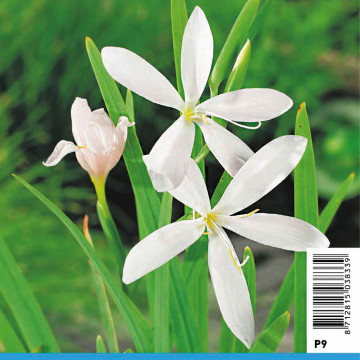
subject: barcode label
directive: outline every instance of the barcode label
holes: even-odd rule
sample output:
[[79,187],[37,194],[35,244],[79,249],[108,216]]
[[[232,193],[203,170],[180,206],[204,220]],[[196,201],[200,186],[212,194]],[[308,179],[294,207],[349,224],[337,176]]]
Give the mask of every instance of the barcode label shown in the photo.
[[360,249],[312,249],[307,252],[307,272],[308,276],[307,293],[307,348],[308,352],[358,352],[360,349],[359,340],[360,336]]

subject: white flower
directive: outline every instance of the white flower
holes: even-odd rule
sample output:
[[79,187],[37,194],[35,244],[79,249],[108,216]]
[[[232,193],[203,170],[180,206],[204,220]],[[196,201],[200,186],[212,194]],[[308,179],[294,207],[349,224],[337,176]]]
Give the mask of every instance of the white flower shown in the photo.
[[76,144],[70,141],[62,140],[57,144],[53,152],[43,164],[46,166],[53,166],[59,163],[64,156],[70,153],[75,152],[78,161],[82,168],[87,171],[95,183],[104,181],[112,168],[117,164],[120,159],[124,149],[127,137],[127,128],[132,125],[129,121],[127,117],[120,117],[118,124],[116,128],[103,108],[91,112],[86,99],[76,98],[71,108],[72,130]]
[[230,175],[234,176],[240,168],[253,154],[250,148],[234,135],[206,116],[220,117],[230,122],[260,122],[279,116],[288,110],[292,105],[291,99],[282,93],[271,89],[243,89],[216,96],[198,105],[200,97],[206,85],[211,69],[213,54],[213,40],[211,31],[204,13],[200,8],[196,7],[189,19],[184,32],[181,55],[181,74],[185,95],[185,102],[169,81],[149,63],[134,53],[124,48],[108,47],[102,49],[102,57],[105,68],[114,79],[127,88],[152,102],[179,110],[182,114],[168,130],[164,132],[151,151],[149,155],[144,156],[144,161],[147,167],[154,186],[159,191],[166,191],[176,188],[181,182],[185,174],[185,165],[190,157],[193,145],[195,129],[194,122],[201,128],[206,142],[210,150]]
[[180,186],[171,192],[174,197],[197,212],[201,216],[192,220],[179,221],[161,228],[151,234],[130,250],[125,262],[122,281],[129,284],[162,265],[191,245],[207,230],[209,238],[208,261],[211,278],[222,315],[231,331],[249,348],[254,340],[254,323],[250,299],[245,279],[238,258],[230,241],[223,228],[228,229],[251,240],[267,245],[294,251],[305,251],[310,247],[328,247],[329,240],[317,229],[304,221],[291,217],[274,214],[258,214],[256,210],[244,215],[232,215],[251,205],[269,192],[288,176],[300,160],[306,148],[307,139],[297,136],[283,136],[267,144],[250,158],[239,171],[231,182],[216,206],[212,209],[204,180],[198,167],[193,160],[189,160],[185,177]]

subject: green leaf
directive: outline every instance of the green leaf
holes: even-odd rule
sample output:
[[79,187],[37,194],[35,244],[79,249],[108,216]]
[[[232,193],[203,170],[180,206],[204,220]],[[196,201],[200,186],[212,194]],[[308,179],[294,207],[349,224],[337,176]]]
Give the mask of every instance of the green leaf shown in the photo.
[[186,6],[185,0],[171,0],[171,17],[172,29],[173,45],[175,65],[176,73],[177,85],[178,91],[184,99],[184,91],[181,79],[181,50],[183,35],[188,19],[187,11]]
[[96,339],[96,352],[99,353],[106,353],[108,352],[106,348],[105,344],[101,336],[102,335],[98,335]]
[[[305,137],[308,141],[306,150],[302,158],[294,172],[295,217],[308,222],[318,228],[319,227],[318,202],[315,162],[310,127],[305,105],[304,101],[299,107],[296,120],[295,134]],[[295,261],[294,303],[294,352],[306,352],[306,257],[306,253],[302,252],[295,252]]]
[[[119,351],[115,328],[113,318],[104,283],[103,282],[95,267],[91,261],[89,261],[91,268],[100,312],[106,336],[107,343],[109,348],[109,351],[113,353],[118,353]],[[88,224],[88,216],[86,215],[83,222],[83,229],[84,235],[94,249],[94,245],[89,231]]]
[[250,353],[271,353],[275,352],[279,345],[289,325],[290,319],[290,312],[286,312],[280,316],[268,327],[260,333],[250,351]]
[[132,349],[130,348],[128,348],[128,349],[123,352],[125,353],[134,353]]
[[315,160],[310,128],[305,102],[303,102],[300,106],[297,113],[295,133],[297,135],[305,137],[308,141],[306,150],[302,158],[294,171],[295,211],[295,217],[308,222],[318,228],[319,227],[318,204],[318,198],[316,176]]
[[[136,127],[133,126],[128,129],[128,134],[126,144],[123,155],[126,167],[128,172],[135,198],[136,207],[140,239],[142,239],[157,229],[160,204],[158,195],[153,187],[146,167],[142,159],[143,153],[136,132]],[[125,104],[118,88],[115,82],[106,71],[103,65],[100,52],[90,38],[86,38],[86,46],[90,61],[98,83],[103,98],[112,121],[116,124],[120,115],[127,115],[131,121],[134,121],[134,111],[133,100],[130,92],[127,93],[127,104]],[[145,277],[147,289],[149,305],[151,314],[153,313],[154,299],[154,274],[151,273]]]
[[0,310],[0,352],[11,353],[25,353],[26,350],[15,332],[3,313]]
[[248,39],[238,56],[234,66],[231,72],[229,77],[225,88],[225,92],[233,91],[241,89],[246,76],[250,58],[251,52],[251,44]]
[[322,232],[326,233],[336,213],[345,197],[347,192],[349,188],[353,182],[355,175],[354,173],[351,173],[331,198],[321,213],[319,221],[319,227]]
[[[169,264],[166,263],[155,271],[155,280],[154,303],[154,351],[157,353],[171,352],[169,331],[170,329],[170,322],[169,318],[170,314],[169,309]],[[159,220],[159,228],[163,227],[171,222],[173,197],[168,193],[164,193],[161,202]]]
[[264,25],[274,5],[275,1],[276,0],[266,0],[264,1],[263,1],[261,6],[258,11],[251,27],[249,33],[249,38],[252,42],[253,41],[259,31]]
[[[247,245],[244,250],[243,259],[246,263],[242,266],[242,270],[248,286],[250,296],[253,312],[253,316],[255,316],[256,296],[256,277],[255,262],[253,254],[250,248]],[[248,353],[249,351],[247,347],[238,339],[235,336],[234,343],[234,353]]]
[[57,216],[68,229],[92,263],[94,267],[101,277],[120,312],[128,329],[135,346],[138,352],[150,352],[153,350],[152,337],[153,336],[152,331],[145,319],[136,306],[135,306],[115,280],[107,268],[97,255],[93,248],[78,228],[60,209],[37,190],[20,177],[14,175],[15,178],[36,197],[56,216]]
[[278,292],[272,306],[265,323],[264,329],[273,323],[273,321],[286,311],[290,311],[294,298],[294,262],[288,271]]
[[[123,155],[134,193],[135,197],[139,222],[147,223],[140,233],[141,239],[157,229],[159,208],[160,204],[159,198],[152,184],[145,165],[142,159],[143,154],[136,132],[135,126],[128,128],[128,135],[126,144]],[[133,122],[133,111],[128,112],[128,108],[133,110],[133,104],[131,94],[127,93],[128,104],[126,105],[115,82],[106,71],[101,60],[101,55],[97,48],[91,39],[86,37],[86,46],[90,61],[98,83],[103,98],[112,121],[116,124],[120,115],[127,115]]]
[[248,0],[238,16],[224,45],[211,73],[209,81],[210,86],[213,92],[217,92],[218,87],[230,72],[233,64],[234,59],[245,42],[247,38],[250,27],[254,20],[259,4],[259,0]]
[[59,352],[60,350],[49,325],[38,303],[25,278],[18,267],[14,258],[7,246],[4,240],[0,236],[0,275],[1,273],[0,289],[4,298],[9,306],[30,352],[36,349],[41,349],[41,352]]
[[102,61],[101,55],[99,51],[94,43],[90,37],[86,37],[85,42],[87,53],[97,81],[109,115],[116,126],[118,120],[121,115],[127,115],[127,111],[126,106],[118,88],[115,82],[108,73],[105,68]]
[[213,194],[211,198],[211,207],[213,208],[218,202],[221,198],[225,191],[227,187],[230,183],[232,179],[231,175],[224,171],[222,176],[221,177],[219,182],[215,189]]
[[177,351],[181,353],[194,353],[201,352],[201,345],[199,335],[199,330],[196,322],[187,290],[187,286],[182,275],[179,261],[177,257],[176,257],[169,262],[171,283],[170,281],[170,307],[171,321],[176,343]]

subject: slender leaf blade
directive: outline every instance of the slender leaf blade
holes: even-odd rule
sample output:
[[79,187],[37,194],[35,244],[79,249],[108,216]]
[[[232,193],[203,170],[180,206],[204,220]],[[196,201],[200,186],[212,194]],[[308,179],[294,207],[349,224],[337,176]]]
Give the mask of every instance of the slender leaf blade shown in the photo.
[[11,353],[26,353],[27,351],[10,324],[4,314],[0,310],[0,352]]
[[341,185],[334,195],[331,198],[323,210],[320,215],[319,222],[319,228],[324,234],[327,231],[334,217],[346,195],[346,194],[354,179],[355,175],[354,173],[351,173],[345,181]]
[[277,294],[269,313],[264,326],[264,329],[272,324],[279,316],[285,312],[290,310],[292,306],[294,298],[294,262],[289,269]]
[[[299,107],[296,120],[295,134],[305,137],[308,141],[306,150],[302,158],[294,172],[295,217],[308,222],[318,228],[319,227],[318,202],[315,162],[310,127],[305,105],[304,101]],[[295,257],[294,307],[294,352],[306,352],[306,281],[307,277],[306,272],[306,252],[296,252]]]
[[[170,323],[169,316],[170,318],[169,301],[169,264],[166,263],[155,271],[155,280],[154,303],[154,351],[158,353],[170,352]],[[171,222],[173,197],[168,193],[164,193],[161,202],[159,220],[159,228],[163,227]]]
[[128,297],[117,283],[107,268],[98,256],[92,247],[78,228],[59,208],[36,189],[21,178],[19,176],[13,175],[16,179],[46,206],[67,228],[74,237],[86,255],[91,261],[107,287],[119,311],[122,316],[131,336],[135,346],[138,352],[150,352],[153,348],[152,335],[153,337],[152,331],[142,314]]
[[60,350],[49,325],[38,303],[25,278],[21,272],[12,254],[8,248],[4,240],[0,236],[0,275],[1,273],[0,289],[4,298],[9,306],[30,352],[38,348],[42,352],[59,352]]
[[279,317],[268,327],[260,333],[250,351],[250,353],[274,353],[278,347],[289,325],[290,319],[290,312],[286,312]]
[[98,335],[96,339],[96,352],[99,353],[106,353],[108,352],[106,348],[106,346],[101,336],[102,335]]
[[213,68],[209,81],[210,86],[213,92],[216,92],[220,84],[226,77],[230,73],[234,59],[237,54],[244,44],[247,38],[250,27],[254,20],[259,4],[259,0],[248,0],[237,18]]
[[181,79],[181,49],[183,36],[186,25],[188,20],[188,16],[187,11],[185,0],[171,0],[171,17],[172,29],[173,45],[175,65],[176,73],[177,87],[180,94],[184,99],[184,91]]

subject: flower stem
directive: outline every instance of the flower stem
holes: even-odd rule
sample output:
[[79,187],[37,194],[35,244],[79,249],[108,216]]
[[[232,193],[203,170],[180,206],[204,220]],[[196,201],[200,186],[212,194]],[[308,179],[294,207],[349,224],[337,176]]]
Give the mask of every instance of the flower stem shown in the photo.
[[97,196],[97,210],[100,222],[105,235],[105,237],[111,250],[115,256],[117,265],[117,272],[118,272],[121,280],[122,276],[122,272],[126,255],[124,246],[114,221],[107,203],[105,191],[105,180],[102,181],[94,182],[96,192]]

